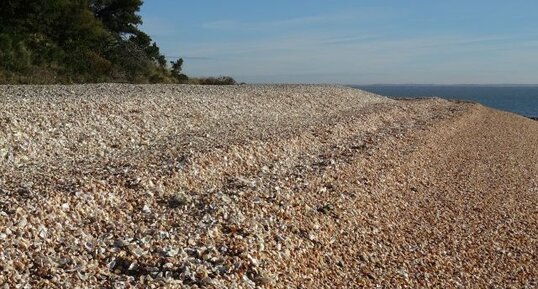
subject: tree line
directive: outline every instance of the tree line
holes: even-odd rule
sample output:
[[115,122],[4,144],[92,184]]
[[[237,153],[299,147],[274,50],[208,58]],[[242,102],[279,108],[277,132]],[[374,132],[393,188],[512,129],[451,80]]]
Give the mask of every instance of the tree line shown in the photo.
[[179,59],[168,66],[166,59],[161,53],[159,48],[149,35],[138,29],[142,21],[139,13],[143,0],[0,0],[0,82],[7,83],[75,83],[98,82],[167,83],[180,83],[188,81],[188,77],[182,73],[183,60]]

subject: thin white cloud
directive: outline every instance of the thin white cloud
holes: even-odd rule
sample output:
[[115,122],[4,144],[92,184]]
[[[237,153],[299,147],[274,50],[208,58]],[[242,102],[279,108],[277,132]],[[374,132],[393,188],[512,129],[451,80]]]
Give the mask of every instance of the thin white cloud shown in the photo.
[[302,27],[308,25],[332,23],[340,23],[353,20],[359,20],[363,21],[374,20],[379,21],[388,18],[393,13],[387,10],[381,11],[377,9],[364,9],[359,11],[344,11],[324,14],[290,18],[286,19],[279,19],[267,21],[253,21],[223,20],[213,21],[204,23],[200,26],[205,29],[214,30],[252,31],[261,31],[269,29],[282,28]]
[[204,23],[200,26],[205,29],[218,30],[227,30],[234,29],[241,26],[241,24],[239,21],[231,20],[218,20],[220,21],[215,21]]
[[469,36],[459,37],[453,37],[449,38],[444,41],[435,41],[431,43],[426,45],[426,47],[457,46],[480,45],[498,45],[504,43],[525,42],[534,40],[537,37],[529,37],[529,35],[492,35],[494,36],[478,37]]
[[325,40],[320,41],[320,44],[334,45],[335,44],[345,44],[350,43],[365,42],[369,41],[378,40],[382,37],[380,36],[371,35],[369,36],[348,36],[332,37]]
[[202,24],[202,28],[216,30],[259,30],[276,28],[281,27],[295,26],[299,26],[322,23],[330,21],[343,20],[343,15],[324,15],[320,16],[314,16],[302,17],[278,20],[271,21],[267,21],[245,22],[233,20],[224,20],[209,22]]

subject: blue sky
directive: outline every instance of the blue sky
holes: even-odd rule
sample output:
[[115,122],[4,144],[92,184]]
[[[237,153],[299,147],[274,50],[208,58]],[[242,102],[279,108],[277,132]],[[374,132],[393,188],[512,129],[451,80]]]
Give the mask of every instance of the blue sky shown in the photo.
[[258,1],[252,0],[204,1],[146,0],[141,11],[144,23],[142,27],[159,45],[166,56],[185,58],[184,71],[192,76],[230,75],[240,81],[259,83],[279,82],[364,84],[381,83],[434,83],[443,84],[466,83],[538,83],[538,1],[456,0],[451,1],[431,0],[388,0],[354,1],[288,0]]

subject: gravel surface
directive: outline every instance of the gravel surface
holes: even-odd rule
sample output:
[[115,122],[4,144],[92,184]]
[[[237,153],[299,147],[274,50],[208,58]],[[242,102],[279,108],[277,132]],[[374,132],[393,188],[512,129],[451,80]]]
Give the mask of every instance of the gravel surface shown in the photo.
[[62,86],[0,86],[0,286],[10,288],[360,288],[537,288],[538,280],[538,122],[470,103],[431,99],[395,101],[358,90],[334,86],[274,85],[216,87],[169,85],[108,85]]

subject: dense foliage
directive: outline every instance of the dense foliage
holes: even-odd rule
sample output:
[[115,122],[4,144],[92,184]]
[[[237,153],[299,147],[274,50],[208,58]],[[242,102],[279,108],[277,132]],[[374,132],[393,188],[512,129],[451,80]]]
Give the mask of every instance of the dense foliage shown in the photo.
[[138,29],[142,21],[138,13],[143,0],[0,0],[0,82],[23,83],[93,82],[111,81],[124,82],[175,82],[186,81],[186,76],[181,73],[182,59],[171,72],[167,67],[165,58],[160,52],[158,47],[147,34]]

